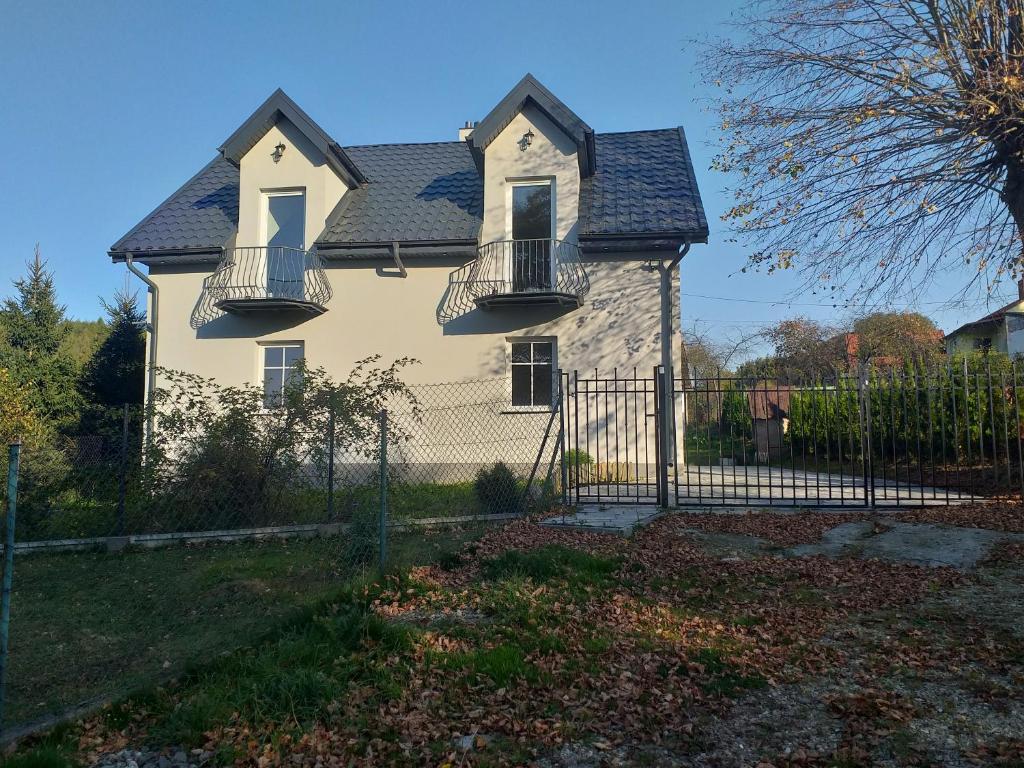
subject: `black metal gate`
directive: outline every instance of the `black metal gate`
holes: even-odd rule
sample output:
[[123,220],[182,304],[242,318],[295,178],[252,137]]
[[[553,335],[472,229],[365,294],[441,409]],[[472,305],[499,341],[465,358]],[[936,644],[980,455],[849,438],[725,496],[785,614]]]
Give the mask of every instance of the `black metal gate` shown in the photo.
[[670,378],[656,369],[649,374],[567,374],[562,377],[563,482],[568,500],[578,503],[843,507],[941,505],[1022,493],[1024,482],[1024,414],[1018,396],[1024,389],[1016,364],[979,358],[936,367],[857,371],[809,380],[779,378],[754,380],[719,375]]
[[567,448],[564,455],[565,486],[574,503],[613,503],[656,504],[665,498],[661,485],[659,468],[663,466],[659,442],[661,426],[659,376],[642,376],[633,368],[631,375],[622,375],[616,368],[610,376],[602,376],[596,371],[589,377],[576,371],[562,376],[563,406],[563,429]]

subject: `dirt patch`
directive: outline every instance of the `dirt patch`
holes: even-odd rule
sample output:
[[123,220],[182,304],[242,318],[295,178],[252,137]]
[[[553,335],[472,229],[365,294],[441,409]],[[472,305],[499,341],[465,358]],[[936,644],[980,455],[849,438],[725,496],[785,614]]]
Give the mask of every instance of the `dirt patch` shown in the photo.
[[872,516],[859,513],[835,513],[813,512],[788,513],[770,512],[749,512],[742,514],[695,514],[683,512],[671,517],[677,528],[686,528],[708,532],[738,534],[756,537],[783,546],[791,546],[818,542],[825,532],[845,523],[873,519]]

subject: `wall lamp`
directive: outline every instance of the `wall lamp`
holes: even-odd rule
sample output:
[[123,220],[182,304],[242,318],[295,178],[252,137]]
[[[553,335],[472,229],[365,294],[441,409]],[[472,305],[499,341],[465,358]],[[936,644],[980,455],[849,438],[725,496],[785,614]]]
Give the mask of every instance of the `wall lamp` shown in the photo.
[[527,147],[531,146],[534,138],[534,134],[532,130],[528,130],[521,138],[518,143],[521,151],[526,151]]
[[276,163],[279,162],[286,148],[286,147],[282,142],[276,145],[272,154],[273,161]]

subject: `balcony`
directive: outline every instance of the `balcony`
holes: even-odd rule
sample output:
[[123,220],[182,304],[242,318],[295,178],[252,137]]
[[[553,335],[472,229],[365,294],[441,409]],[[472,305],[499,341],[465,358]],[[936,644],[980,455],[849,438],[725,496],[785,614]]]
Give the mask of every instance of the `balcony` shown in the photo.
[[239,313],[262,311],[297,310],[319,315],[326,311],[326,304],[333,295],[317,251],[276,246],[266,247],[240,247],[227,251],[215,272],[204,281],[204,300],[224,312]]
[[468,277],[468,292],[478,307],[486,309],[502,306],[543,305],[558,305],[578,309],[589,290],[589,280],[581,262],[579,249],[575,244],[553,239],[497,241],[479,246],[477,258]]

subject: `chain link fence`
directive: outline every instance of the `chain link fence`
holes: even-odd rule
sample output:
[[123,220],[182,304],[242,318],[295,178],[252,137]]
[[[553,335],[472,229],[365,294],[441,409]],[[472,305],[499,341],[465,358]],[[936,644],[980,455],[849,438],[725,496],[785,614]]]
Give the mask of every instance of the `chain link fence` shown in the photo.
[[10,555],[13,567],[3,720],[5,736],[88,709],[174,676],[277,631],[291,618],[388,570],[431,560],[457,548],[491,522],[546,509],[557,501],[558,412],[523,413],[510,410],[506,379],[410,387],[386,399],[370,419],[326,408],[268,409],[247,420],[212,403],[188,403],[197,416],[190,421],[162,415],[149,433],[142,412],[121,410],[107,434],[71,437],[22,447],[17,469],[15,543]]

